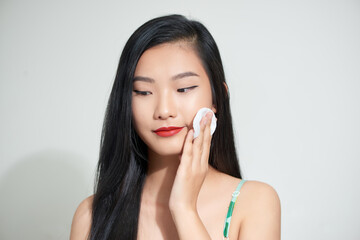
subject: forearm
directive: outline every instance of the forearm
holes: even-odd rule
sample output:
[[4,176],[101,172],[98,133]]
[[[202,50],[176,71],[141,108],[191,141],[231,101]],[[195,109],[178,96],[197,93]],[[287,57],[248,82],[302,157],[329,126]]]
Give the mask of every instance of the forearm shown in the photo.
[[177,209],[176,211],[172,211],[172,216],[178,232],[179,238],[181,240],[188,240],[192,239],[201,240],[210,240],[211,238],[207,231],[196,210],[186,209]]
[[211,142],[210,124],[213,114],[208,112],[202,119],[200,125],[200,135],[194,139],[194,134],[192,129],[189,131],[185,141],[182,154],[180,160],[180,164],[177,170],[169,200],[169,206],[178,234],[180,240],[188,240],[192,239],[201,240],[211,240],[210,236],[201,220],[197,211],[197,201],[200,190],[206,177],[209,165],[209,154]]

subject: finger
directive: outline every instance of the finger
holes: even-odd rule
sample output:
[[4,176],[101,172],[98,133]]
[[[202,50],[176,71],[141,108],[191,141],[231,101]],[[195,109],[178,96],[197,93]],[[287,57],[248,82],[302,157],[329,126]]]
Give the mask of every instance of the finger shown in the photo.
[[201,119],[200,124],[200,132],[198,137],[194,140],[193,149],[193,164],[200,164],[201,157],[203,149],[203,144],[204,130],[206,126],[205,122],[207,121],[206,118],[206,116],[205,116]]
[[190,128],[186,137],[183,149],[183,152],[181,158],[181,162],[182,164],[186,164],[192,159],[193,149],[192,151],[193,145],[192,147],[193,143],[192,143],[194,131],[191,129]]
[[201,157],[201,164],[204,165],[208,165],[208,161],[210,149],[212,135],[211,137],[211,123],[212,117],[214,117],[212,113],[209,113],[209,116],[207,113],[208,120],[204,130],[203,137],[203,145],[202,147],[203,149]]
[[203,116],[201,120],[199,126],[200,124],[200,129],[199,134],[197,138],[195,138],[194,142],[194,146],[201,146],[203,139],[203,132],[205,128],[205,124],[204,123],[206,120],[206,116]]

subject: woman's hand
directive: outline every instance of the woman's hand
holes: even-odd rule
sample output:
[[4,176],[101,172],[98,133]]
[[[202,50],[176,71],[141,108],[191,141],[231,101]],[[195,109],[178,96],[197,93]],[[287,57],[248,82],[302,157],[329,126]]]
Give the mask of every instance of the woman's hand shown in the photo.
[[190,129],[186,137],[179,165],[170,196],[169,205],[171,212],[174,213],[181,211],[188,211],[197,212],[196,205],[199,192],[204,181],[208,170],[208,162],[211,140],[210,128],[211,118],[214,117],[212,112],[208,112],[202,119],[200,125],[200,133],[198,137],[193,140],[194,131]]

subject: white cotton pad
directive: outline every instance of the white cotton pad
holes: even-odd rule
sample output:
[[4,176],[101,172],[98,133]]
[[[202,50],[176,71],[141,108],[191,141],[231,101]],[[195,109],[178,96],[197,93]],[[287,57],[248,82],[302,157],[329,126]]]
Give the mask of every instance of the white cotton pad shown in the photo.
[[211,136],[213,134],[216,128],[216,118],[214,113],[211,109],[207,108],[201,108],[197,113],[193,121],[194,137],[195,138],[199,136],[200,132],[200,122],[203,117],[209,112],[211,112],[213,113],[213,117],[212,118],[210,128],[211,132]]

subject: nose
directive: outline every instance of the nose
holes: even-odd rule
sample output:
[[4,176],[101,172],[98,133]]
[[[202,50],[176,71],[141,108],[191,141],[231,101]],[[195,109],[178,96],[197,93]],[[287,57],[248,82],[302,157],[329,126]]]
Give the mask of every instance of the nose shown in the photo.
[[164,93],[158,95],[158,97],[156,107],[154,113],[154,118],[157,119],[163,120],[167,119],[171,117],[176,117],[177,114],[176,109],[176,102],[174,98],[171,93],[172,92],[166,91],[162,92]]

